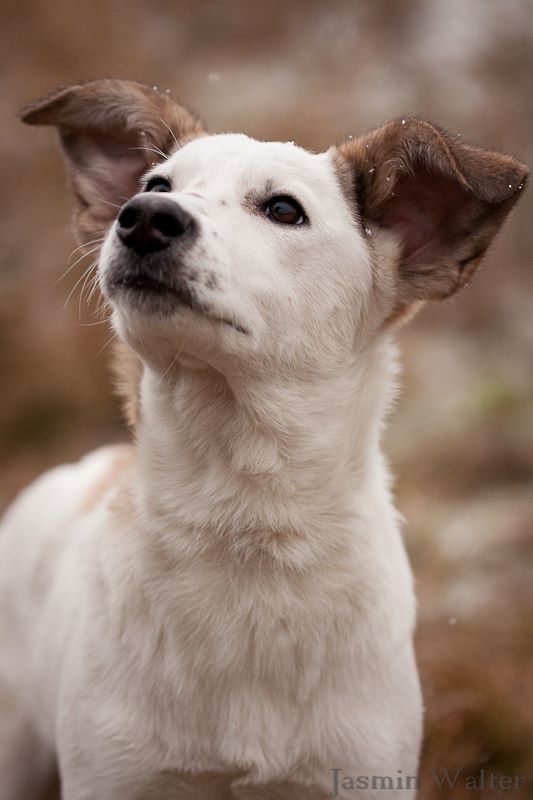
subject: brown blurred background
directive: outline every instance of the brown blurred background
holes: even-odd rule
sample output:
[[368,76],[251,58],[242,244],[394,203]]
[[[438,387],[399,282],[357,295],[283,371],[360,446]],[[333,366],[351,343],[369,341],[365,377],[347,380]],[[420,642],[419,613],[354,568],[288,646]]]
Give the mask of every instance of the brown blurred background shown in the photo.
[[[169,89],[205,117],[213,131],[242,131],[258,137],[288,139],[318,150],[400,114],[418,113],[484,145],[508,151],[533,164],[533,6],[530,0],[327,0],[270,0],[264,4],[199,0],[96,0],[92,2],[12,0],[3,4],[0,32],[1,141],[0,362],[1,506],[40,471],[106,441],[123,439],[126,434],[109,387],[105,325],[94,325],[94,308],[75,290],[66,308],[63,304],[91,259],[84,259],[58,284],[75,243],[69,229],[70,206],[59,152],[51,130],[25,128],[14,119],[17,108],[60,84],[107,75],[134,78]],[[418,650],[427,707],[427,732],[423,760],[421,798],[447,797],[448,791],[437,791],[430,769],[438,767],[524,776],[533,775],[533,303],[533,192],[526,192],[473,285],[452,303],[428,306],[401,336],[405,363],[403,395],[389,427],[385,443],[397,478],[398,505],[407,518],[406,536],[417,579],[420,608]],[[530,779],[527,788],[482,796],[533,797]],[[462,787],[450,793],[456,800],[473,795]]]

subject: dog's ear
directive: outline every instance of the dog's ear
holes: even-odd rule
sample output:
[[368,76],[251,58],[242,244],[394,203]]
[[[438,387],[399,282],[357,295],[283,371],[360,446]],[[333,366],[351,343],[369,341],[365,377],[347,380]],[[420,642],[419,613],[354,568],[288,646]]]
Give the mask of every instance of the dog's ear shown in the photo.
[[139,190],[139,179],[152,163],[160,161],[180,144],[205,133],[201,121],[173,100],[168,94],[136,82],[113,79],[103,79],[62,88],[22,109],[20,116],[25,123],[39,125],[53,125],[58,128],[76,203],[75,216],[77,231],[81,241],[86,241],[93,234],[102,232],[116,216],[117,208]]
[[363,232],[369,237],[382,227],[395,235],[399,247],[397,268],[398,304],[404,306],[418,300],[441,299],[452,294],[469,280],[498,229],[520,195],[527,179],[528,169],[511,156],[486,151],[466,144],[429,123],[415,118],[405,118],[393,122],[358,139],[351,139],[337,148],[335,155],[344,176],[348,175]]

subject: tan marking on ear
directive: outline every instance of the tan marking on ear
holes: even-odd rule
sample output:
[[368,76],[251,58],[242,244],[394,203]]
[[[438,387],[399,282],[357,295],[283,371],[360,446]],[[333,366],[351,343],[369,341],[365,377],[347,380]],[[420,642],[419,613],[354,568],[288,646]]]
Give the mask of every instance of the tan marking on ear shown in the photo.
[[424,304],[424,301],[416,301],[409,303],[398,303],[393,310],[390,315],[386,318],[382,324],[382,329],[396,329],[408,323],[420,311]]
[[340,185],[341,191],[346,201],[355,221],[359,224],[361,223],[358,206],[356,200],[356,193],[355,176],[354,171],[350,164],[339,152],[336,148],[332,148],[331,152],[334,168]]
[[109,509],[115,516],[119,518],[121,522],[125,522],[130,524],[135,522],[136,516],[136,510],[134,493],[134,489],[131,482],[122,482],[117,488],[117,490],[110,499],[109,505]]
[[98,505],[107,492],[120,484],[122,477],[125,473],[130,471],[134,463],[133,447],[124,444],[110,447],[114,452],[113,457],[107,468],[99,477],[88,489],[82,500],[80,507],[80,512],[84,514],[88,513],[98,506]]

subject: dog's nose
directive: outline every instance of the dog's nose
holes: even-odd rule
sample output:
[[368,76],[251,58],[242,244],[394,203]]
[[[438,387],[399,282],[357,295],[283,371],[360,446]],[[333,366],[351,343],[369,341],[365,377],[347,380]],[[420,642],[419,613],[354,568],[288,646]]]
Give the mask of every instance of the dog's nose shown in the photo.
[[194,218],[176,202],[162,196],[158,193],[147,193],[135,196],[122,207],[117,218],[117,233],[124,244],[142,255],[167,248],[176,238],[181,237],[194,227]]

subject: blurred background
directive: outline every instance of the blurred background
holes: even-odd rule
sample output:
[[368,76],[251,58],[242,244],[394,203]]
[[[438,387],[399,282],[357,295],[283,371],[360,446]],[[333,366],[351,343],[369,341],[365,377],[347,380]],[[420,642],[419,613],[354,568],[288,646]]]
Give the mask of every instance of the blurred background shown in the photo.
[[[59,282],[75,243],[69,228],[70,202],[59,152],[52,130],[24,128],[14,117],[20,106],[62,84],[109,75],[136,79],[165,88],[201,113],[213,131],[243,131],[262,139],[281,138],[318,151],[398,115],[418,113],[477,143],[513,153],[533,164],[533,4],[528,0],[291,0],[271,0],[263,4],[193,0],[98,0],[89,2],[4,0],[0,38],[0,148],[2,154],[0,280],[0,506],[46,467],[77,458],[89,448],[127,435],[110,389],[106,325],[94,324],[94,301],[88,305],[76,284],[91,260],[83,259]],[[452,302],[427,306],[401,336],[404,364],[403,391],[384,442],[395,472],[398,504],[406,519],[406,537],[416,576],[420,609],[417,645],[427,708],[421,798],[448,796],[436,788],[430,769],[444,767],[522,776],[533,775],[533,229],[531,222],[533,192],[527,190],[472,285]],[[504,792],[502,797],[533,797],[530,781],[524,789]],[[460,786],[451,795],[458,800],[473,794]]]

